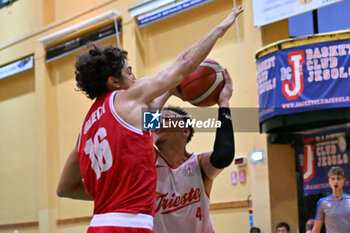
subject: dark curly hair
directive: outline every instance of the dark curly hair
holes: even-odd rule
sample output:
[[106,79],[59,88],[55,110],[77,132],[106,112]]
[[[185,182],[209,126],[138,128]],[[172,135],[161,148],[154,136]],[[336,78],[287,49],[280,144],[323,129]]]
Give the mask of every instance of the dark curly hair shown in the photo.
[[[167,110],[172,111],[180,115],[183,121],[184,119],[185,123],[188,119],[191,120],[191,118],[188,114],[188,113],[183,110],[182,108],[174,106],[166,106],[168,107],[164,107],[163,110]],[[195,131],[193,127],[190,125],[189,124],[190,132],[190,133],[187,139],[187,143],[190,142],[193,136]]]
[[83,92],[89,99],[93,99],[109,91],[107,87],[107,81],[108,77],[113,76],[122,80],[121,71],[127,58],[127,51],[122,50],[114,47],[110,45],[103,48],[99,48],[95,45],[92,45],[89,51],[78,56],[75,66],[76,70],[75,75],[76,84],[79,90]]

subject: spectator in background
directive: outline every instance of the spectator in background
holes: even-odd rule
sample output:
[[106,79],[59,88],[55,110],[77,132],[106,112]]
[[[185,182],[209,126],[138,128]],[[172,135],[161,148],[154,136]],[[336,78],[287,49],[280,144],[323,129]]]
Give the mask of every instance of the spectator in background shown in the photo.
[[290,231],[290,227],[288,223],[284,222],[281,222],[277,224],[276,227],[276,233],[289,233]]
[[312,219],[309,219],[306,223],[306,233],[312,233],[312,229],[314,224],[314,219],[310,218]]
[[252,227],[250,230],[250,233],[261,233],[261,232],[260,228],[256,227]]
[[345,171],[340,167],[333,167],[329,170],[328,175],[329,179],[328,180],[330,186],[332,190],[332,194],[319,200],[316,209],[316,215],[312,233],[320,233],[323,223],[325,223],[327,233],[341,233],[350,232],[350,195],[345,193],[344,192],[343,188],[345,184]]

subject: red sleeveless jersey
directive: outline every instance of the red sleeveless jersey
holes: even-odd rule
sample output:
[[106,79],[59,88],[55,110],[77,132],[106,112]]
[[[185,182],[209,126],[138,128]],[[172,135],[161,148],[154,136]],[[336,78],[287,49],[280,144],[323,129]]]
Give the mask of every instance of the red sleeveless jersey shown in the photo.
[[117,92],[111,92],[99,97],[98,97],[90,109],[84,121],[83,127],[80,134],[79,149],[78,153],[81,173],[87,190],[94,200],[94,214],[99,214],[113,212],[138,213],[147,214],[154,216],[155,210],[156,172],[152,138],[149,132],[138,129],[125,122],[116,112],[114,106],[114,97]]

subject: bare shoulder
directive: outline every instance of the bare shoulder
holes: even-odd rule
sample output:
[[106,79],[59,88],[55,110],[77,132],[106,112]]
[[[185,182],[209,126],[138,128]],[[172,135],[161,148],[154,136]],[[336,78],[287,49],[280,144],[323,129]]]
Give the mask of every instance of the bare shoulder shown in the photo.
[[134,101],[142,98],[142,92],[146,89],[151,87],[151,82],[149,81],[153,78],[150,76],[146,77],[143,77],[138,79],[126,90],[120,90],[119,93],[122,99],[127,101],[130,100]]
[[204,163],[209,162],[210,158],[210,156],[212,152],[202,152],[204,153],[199,153],[198,155],[198,159],[201,165]]
[[210,156],[212,152],[210,151],[211,152],[206,152],[198,153],[198,157],[201,158],[205,157],[206,156]]
[[179,68],[177,68],[173,65],[169,65],[171,66],[166,67],[154,75],[145,77],[139,79],[127,90],[127,94],[128,98],[134,99],[138,99],[139,101],[144,103],[148,105],[152,102],[154,98],[160,96],[169,90],[177,86],[181,82],[183,78],[182,74],[178,72]]
[[142,121],[141,117],[142,115],[142,111],[148,107],[148,106],[137,98],[131,98],[130,96],[129,89],[127,90],[120,90],[115,96],[114,103],[113,105],[116,112],[124,121],[132,126],[137,128],[140,129],[142,128]]

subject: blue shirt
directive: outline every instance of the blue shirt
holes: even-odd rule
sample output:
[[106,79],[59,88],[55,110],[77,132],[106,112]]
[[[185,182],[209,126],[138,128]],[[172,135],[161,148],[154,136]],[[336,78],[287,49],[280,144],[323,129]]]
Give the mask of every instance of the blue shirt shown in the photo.
[[318,220],[324,221],[326,228],[327,233],[350,233],[350,195],[345,193],[340,197],[338,198],[332,195],[322,198],[318,202],[316,211],[316,215],[315,219]]

